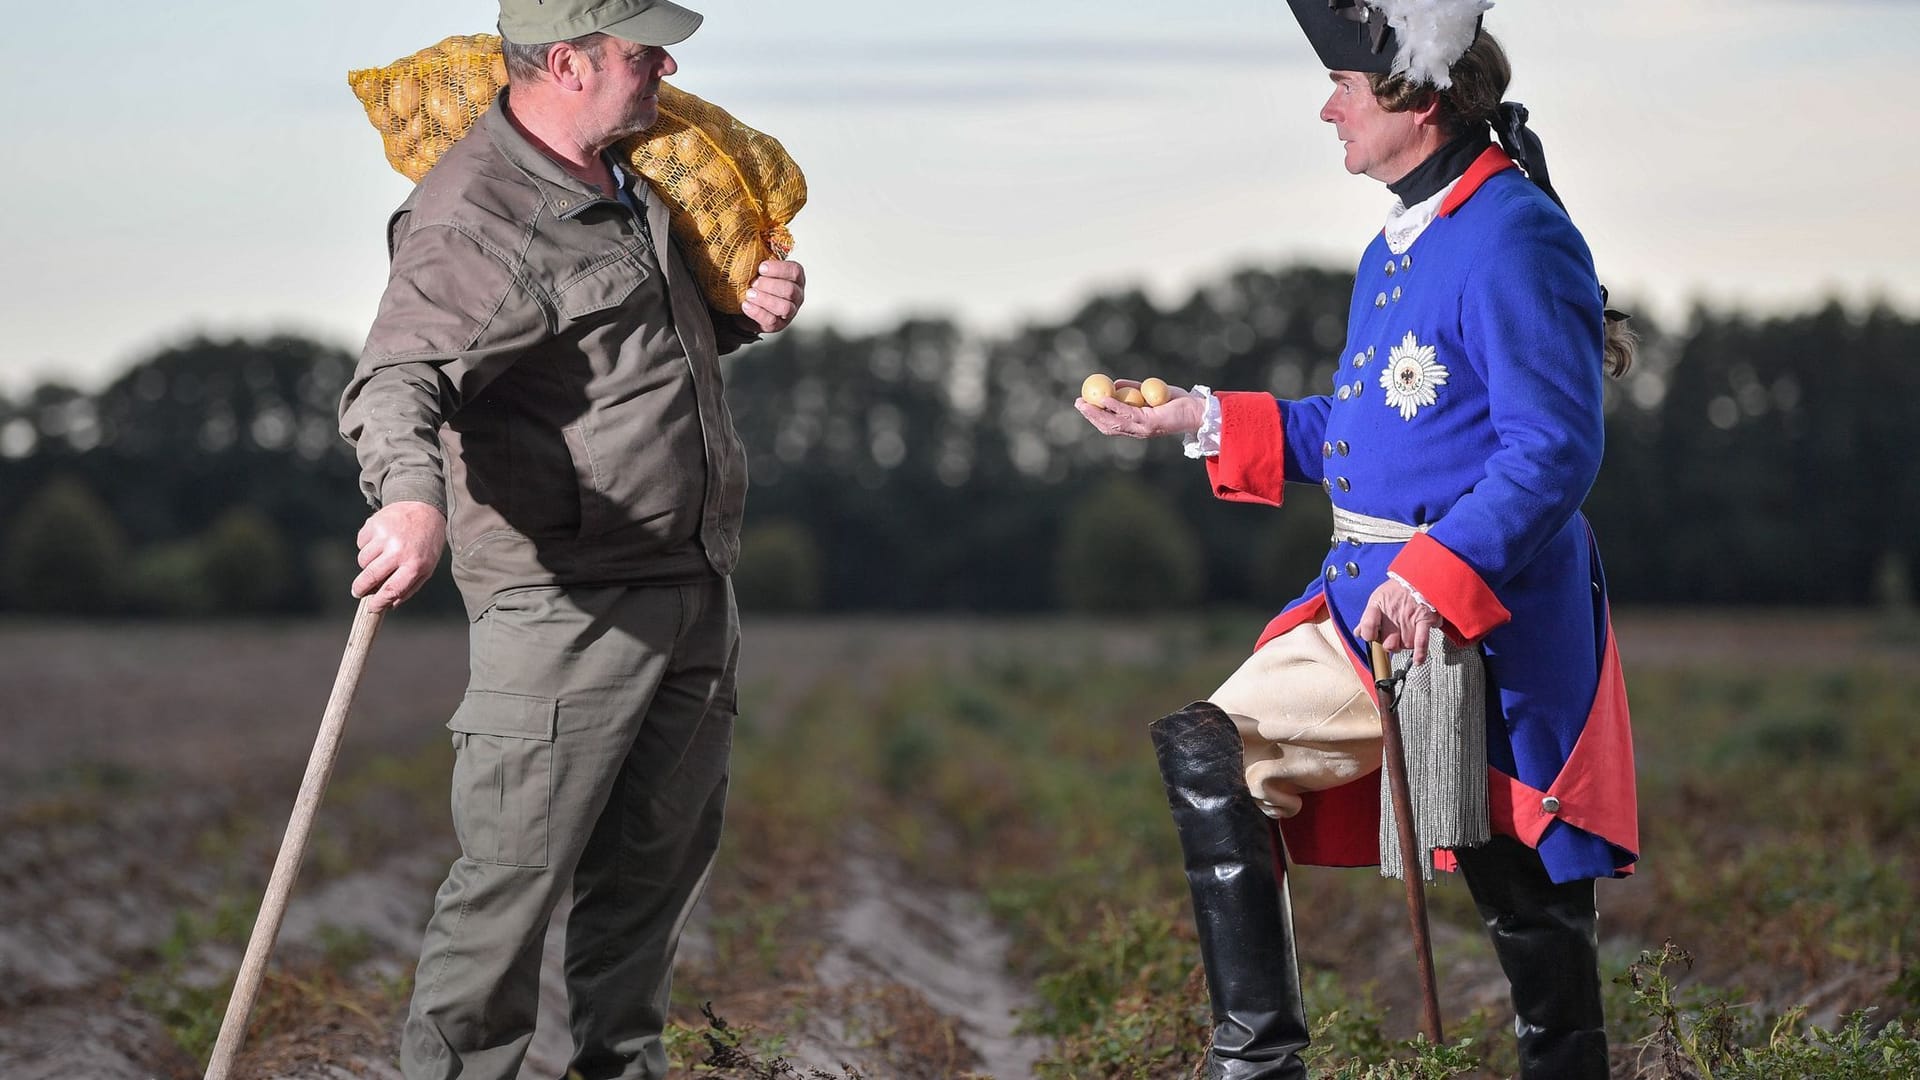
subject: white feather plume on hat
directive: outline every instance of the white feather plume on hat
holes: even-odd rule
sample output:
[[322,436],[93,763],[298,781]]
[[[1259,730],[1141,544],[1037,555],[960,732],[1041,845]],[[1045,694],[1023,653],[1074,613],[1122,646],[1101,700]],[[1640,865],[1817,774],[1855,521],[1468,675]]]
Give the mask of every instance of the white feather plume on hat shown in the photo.
[[1366,0],[1386,17],[1398,40],[1398,49],[1391,72],[1442,90],[1451,87],[1450,67],[1461,57],[1476,38],[1481,14],[1493,6],[1492,0]]

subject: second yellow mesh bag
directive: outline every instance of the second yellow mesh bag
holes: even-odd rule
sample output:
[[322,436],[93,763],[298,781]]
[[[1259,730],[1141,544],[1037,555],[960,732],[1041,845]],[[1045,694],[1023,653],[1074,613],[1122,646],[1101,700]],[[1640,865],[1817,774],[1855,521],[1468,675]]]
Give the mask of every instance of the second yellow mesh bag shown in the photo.
[[[659,93],[659,119],[648,130],[616,145],[615,153],[648,180],[669,206],[673,229],[711,306],[726,313],[740,313],[742,297],[764,259],[785,257],[794,245],[787,226],[807,201],[804,176],[777,140],[745,125],[717,106],[662,82]],[[350,71],[349,84],[383,139],[388,162],[416,183],[448,149],[471,128],[507,80],[499,38],[493,35],[453,36],[384,67]]]

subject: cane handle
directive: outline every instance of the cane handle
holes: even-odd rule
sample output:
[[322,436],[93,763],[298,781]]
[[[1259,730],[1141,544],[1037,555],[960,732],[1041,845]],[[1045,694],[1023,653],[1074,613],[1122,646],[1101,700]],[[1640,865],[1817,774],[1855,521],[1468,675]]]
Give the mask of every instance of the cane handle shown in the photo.
[[1391,657],[1379,641],[1369,642],[1372,671],[1376,681],[1385,681],[1392,678]]

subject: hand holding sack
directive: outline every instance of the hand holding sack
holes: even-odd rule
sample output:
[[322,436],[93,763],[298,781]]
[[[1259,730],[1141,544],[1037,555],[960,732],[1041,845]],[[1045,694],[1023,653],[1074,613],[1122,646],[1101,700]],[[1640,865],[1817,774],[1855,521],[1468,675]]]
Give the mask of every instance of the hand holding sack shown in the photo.
[[[742,299],[763,260],[786,257],[794,243],[786,226],[806,203],[805,178],[777,140],[739,122],[723,109],[662,82],[659,91],[659,118],[649,129],[615,146],[619,159],[648,180],[668,205],[673,231],[711,306],[724,313],[740,314]],[[348,82],[383,139],[388,162],[416,183],[489,107],[508,79],[498,36],[483,34],[451,37],[386,66],[349,72]]]

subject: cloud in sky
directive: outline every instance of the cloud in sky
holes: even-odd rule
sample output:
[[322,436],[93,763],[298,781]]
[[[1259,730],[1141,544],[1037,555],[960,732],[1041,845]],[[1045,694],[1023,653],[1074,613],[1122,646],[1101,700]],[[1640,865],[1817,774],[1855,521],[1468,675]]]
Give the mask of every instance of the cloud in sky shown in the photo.
[[[1383,189],[1340,171],[1337,144],[1315,115],[1327,85],[1278,0],[1221,0],[1171,14],[1092,0],[995,0],[935,9],[865,0],[799,5],[762,0],[708,0],[706,27],[679,49],[681,84],[779,137],[807,171],[813,199],[794,226],[813,284],[811,317],[857,328],[884,324],[907,312],[952,313],[983,329],[1061,313],[1095,287],[1138,283],[1168,297],[1239,262],[1352,261],[1385,211]],[[74,67],[69,50],[25,50],[0,75],[12,111],[1,191],[13,207],[0,274],[0,317],[12,332],[0,362],[0,391],[54,374],[92,383],[181,332],[288,326],[357,344],[385,277],[383,221],[406,193],[343,82],[346,69],[384,62],[452,33],[486,30],[496,9],[485,0],[296,0],[268,5],[211,0],[190,10],[141,4],[107,24],[43,4],[28,39],[82,42],[90,62]],[[1920,302],[1920,273],[1886,251],[1920,164],[1912,133],[1920,112],[1886,77],[1920,33],[1920,4],[1850,0],[1811,5],[1770,0],[1559,2],[1502,0],[1488,18],[1516,58],[1515,97],[1531,106],[1561,188],[1611,284],[1671,313],[1694,297],[1809,303],[1826,290]]]

